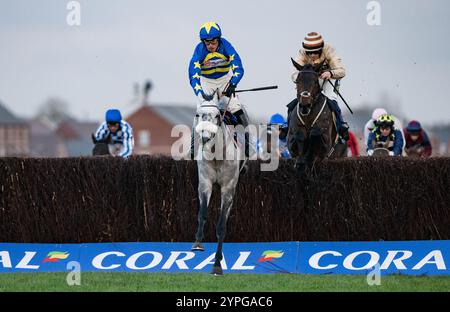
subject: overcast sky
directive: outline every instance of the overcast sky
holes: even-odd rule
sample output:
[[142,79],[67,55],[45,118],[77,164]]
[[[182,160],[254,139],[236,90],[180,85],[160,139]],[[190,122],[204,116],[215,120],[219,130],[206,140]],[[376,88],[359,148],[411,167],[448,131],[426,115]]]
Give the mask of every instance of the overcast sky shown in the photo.
[[[133,83],[151,79],[154,85],[149,101],[159,104],[195,104],[196,99],[189,83],[187,71],[189,62],[198,39],[199,28],[206,21],[213,20],[218,22],[225,37],[232,43],[242,58],[245,74],[238,88],[250,88],[276,84],[280,89],[240,95],[251,116],[267,118],[273,113],[285,111],[285,106],[295,95],[294,85],[290,79],[293,68],[289,59],[296,56],[306,33],[316,31],[321,32],[325,40],[335,46],[347,69],[347,74],[342,83],[341,92],[353,109],[369,102],[382,107],[382,94],[387,94],[398,103],[399,109],[408,118],[415,118],[427,124],[450,122],[450,102],[447,97],[450,86],[450,28],[449,15],[450,1],[444,0],[423,1],[405,0],[378,1],[381,6],[381,26],[369,26],[367,22],[367,0],[321,1],[288,1],[260,0],[256,1],[228,0],[224,2],[205,1],[81,0],[81,26],[69,26],[66,21],[68,12],[66,0],[0,0],[0,100],[19,116],[32,116],[48,97],[58,97],[67,101],[74,116],[84,119],[101,120],[107,107],[116,107],[127,113],[138,107],[131,105]],[[342,102],[340,107],[349,114]]]

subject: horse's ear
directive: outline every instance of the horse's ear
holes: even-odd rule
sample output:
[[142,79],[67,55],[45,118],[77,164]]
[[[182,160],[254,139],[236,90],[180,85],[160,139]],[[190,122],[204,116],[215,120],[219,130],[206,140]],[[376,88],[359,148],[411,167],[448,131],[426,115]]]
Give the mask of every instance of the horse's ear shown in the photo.
[[302,71],[304,66],[302,66],[296,62],[292,57],[291,60],[294,66],[297,70]]

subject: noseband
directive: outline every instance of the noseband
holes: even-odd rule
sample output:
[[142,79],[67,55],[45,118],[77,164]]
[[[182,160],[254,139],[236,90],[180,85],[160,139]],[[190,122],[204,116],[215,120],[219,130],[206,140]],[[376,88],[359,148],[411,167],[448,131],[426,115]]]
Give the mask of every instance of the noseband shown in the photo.
[[[306,100],[311,98],[312,96],[311,92],[306,90],[301,92],[299,97],[297,98],[299,103],[299,106],[302,106],[302,109],[300,113],[302,116],[306,116],[310,114],[311,110],[311,106],[315,103],[320,95],[321,91],[320,85],[319,87],[319,91],[311,101],[309,104],[305,105],[303,104],[303,100]],[[310,70],[306,70],[304,71],[300,71],[296,80],[294,81],[296,82],[298,88],[298,84],[300,83],[299,76],[306,73],[312,74],[317,78],[315,79],[318,83],[318,73],[314,71]]]

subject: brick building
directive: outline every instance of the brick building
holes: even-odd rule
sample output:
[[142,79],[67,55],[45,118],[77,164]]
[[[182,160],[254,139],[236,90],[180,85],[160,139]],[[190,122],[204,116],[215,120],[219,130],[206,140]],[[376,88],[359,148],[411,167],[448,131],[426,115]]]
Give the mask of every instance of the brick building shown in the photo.
[[156,105],[143,105],[135,111],[124,118],[133,128],[135,143],[134,154],[154,154],[170,155],[172,144],[181,138],[171,137],[172,128],[176,125],[186,125],[191,129],[196,110],[194,106]]
[[0,157],[11,156],[28,156],[30,151],[30,147],[29,128],[28,124],[23,120],[14,116],[0,101]]

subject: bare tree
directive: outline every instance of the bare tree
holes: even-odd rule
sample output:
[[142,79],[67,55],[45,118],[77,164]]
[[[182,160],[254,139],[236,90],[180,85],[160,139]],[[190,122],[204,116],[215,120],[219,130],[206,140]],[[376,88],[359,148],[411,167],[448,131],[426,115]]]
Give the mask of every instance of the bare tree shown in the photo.
[[37,112],[36,118],[49,121],[55,125],[59,124],[60,122],[64,120],[73,118],[70,113],[68,104],[65,100],[55,97],[51,97],[41,104]]

